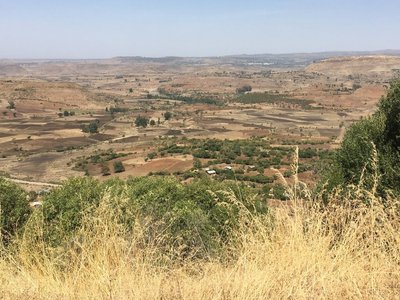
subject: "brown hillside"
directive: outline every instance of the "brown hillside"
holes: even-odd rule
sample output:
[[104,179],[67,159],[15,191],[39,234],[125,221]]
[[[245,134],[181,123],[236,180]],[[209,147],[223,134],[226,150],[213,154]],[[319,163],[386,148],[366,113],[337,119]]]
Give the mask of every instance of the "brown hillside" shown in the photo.
[[396,69],[400,69],[400,56],[353,56],[349,57],[338,57],[326,59],[312,64],[305,68],[307,72],[316,72],[334,76],[342,75],[363,74],[376,75],[388,77],[393,77]]

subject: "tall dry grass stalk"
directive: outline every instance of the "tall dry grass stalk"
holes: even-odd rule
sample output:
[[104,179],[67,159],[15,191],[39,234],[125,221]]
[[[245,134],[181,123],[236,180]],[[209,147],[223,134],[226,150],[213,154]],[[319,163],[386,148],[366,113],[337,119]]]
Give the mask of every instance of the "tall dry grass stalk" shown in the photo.
[[[174,262],[156,247],[163,238],[163,233],[152,237],[154,244],[143,234],[146,222],[138,223],[129,233],[115,221],[121,213],[111,196],[105,196],[94,214],[85,216],[82,227],[67,249],[49,249],[41,239],[40,226],[31,229],[38,233],[33,240],[28,233],[19,238],[12,250],[2,249],[0,261],[0,297],[6,299],[258,299],[399,299],[400,285],[400,236],[399,199],[388,199],[384,202],[372,191],[363,190],[360,186],[349,187],[345,195],[338,191],[329,195],[328,204],[323,206],[321,199],[306,201],[293,201],[291,206],[273,208],[268,214],[254,215],[243,207],[239,222],[241,227],[236,231],[232,244],[226,246],[228,253],[233,253],[230,260],[214,258]],[[295,186],[291,195],[299,199]],[[232,201],[241,202],[232,195]]]

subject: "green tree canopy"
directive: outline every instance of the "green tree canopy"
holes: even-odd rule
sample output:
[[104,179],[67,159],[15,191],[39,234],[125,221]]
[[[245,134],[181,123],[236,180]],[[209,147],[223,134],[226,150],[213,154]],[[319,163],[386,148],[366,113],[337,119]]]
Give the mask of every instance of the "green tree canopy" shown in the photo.
[[29,216],[31,211],[29,205],[26,192],[16,184],[12,182],[7,179],[0,177],[0,224],[1,236],[7,239],[7,238],[15,233],[25,223]]
[[135,121],[135,125],[138,127],[143,127],[143,128],[147,127],[147,126],[149,123],[149,119],[147,117],[139,116],[137,117],[136,117]]
[[[397,81],[392,83],[386,96],[381,99],[378,105],[378,110],[371,116],[354,123],[347,131],[345,135],[340,148],[337,153],[333,170],[330,174],[331,181],[334,181],[334,185],[341,184],[359,184],[361,179],[367,187],[371,187],[373,183],[373,179],[372,175],[377,171],[380,176],[380,192],[384,194],[387,189],[400,193],[400,94],[400,82]],[[379,160],[374,163],[374,156]]]
[[173,116],[171,112],[168,111],[164,113],[164,116],[165,120],[170,120],[172,117]]

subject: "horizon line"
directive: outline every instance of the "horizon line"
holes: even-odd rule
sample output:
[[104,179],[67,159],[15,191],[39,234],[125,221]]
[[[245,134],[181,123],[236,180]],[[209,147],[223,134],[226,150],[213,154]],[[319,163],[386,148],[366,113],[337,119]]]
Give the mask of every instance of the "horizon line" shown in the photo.
[[202,59],[209,58],[227,58],[232,57],[257,56],[268,55],[272,56],[293,55],[331,54],[349,53],[372,54],[381,54],[387,52],[391,53],[395,55],[400,55],[400,49],[379,49],[377,50],[337,50],[315,51],[294,52],[272,53],[255,53],[251,54],[247,53],[237,54],[213,55],[205,56],[178,56],[174,55],[156,56],[129,55],[120,55],[107,57],[89,58],[82,57],[80,58],[45,58],[47,57],[39,58],[14,58],[4,57],[0,58],[0,60],[11,60],[34,61],[41,61],[45,60],[49,61],[66,60],[74,61],[89,60],[106,60],[122,58],[136,58],[153,59],[174,58],[178,59],[181,58],[185,59],[194,58]]

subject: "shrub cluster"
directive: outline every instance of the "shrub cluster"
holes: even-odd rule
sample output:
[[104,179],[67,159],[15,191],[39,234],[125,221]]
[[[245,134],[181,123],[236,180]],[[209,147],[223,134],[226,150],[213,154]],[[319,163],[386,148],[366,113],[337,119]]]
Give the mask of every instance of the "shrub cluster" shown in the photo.
[[[109,210],[114,212],[114,218],[117,223],[124,227],[127,235],[132,233],[135,225],[146,223],[143,243],[156,243],[158,248],[164,249],[166,254],[181,258],[190,257],[207,257],[211,255],[217,255],[231,238],[230,234],[236,227],[240,210],[244,207],[251,211],[258,212],[265,211],[265,206],[260,203],[253,203],[250,190],[244,187],[240,188],[208,179],[198,180],[186,185],[182,184],[174,178],[163,176],[149,176],[125,181],[115,178],[102,182],[89,177],[73,178],[67,181],[60,187],[53,190],[43,198],[43,206],[39,209],[35,210],[30,220],[25,227],[25,234],[30,234],[33,241],[38,238],[48,246],[56,249],[65,248],[79,240],[79,230],[84,226],[83,221],[85,216],[94,214],[100,205],[106,202]],[[25,199],[25,193],[20,189],[16,189],[11,183],[2,179],[0,183],[2,194],[7,195],[7,199],[0,199],[8,205],[2,215],[2,221],[7,232],[15,232],[16,228],[22,228],[29,215],[30,210]],[[156,240],[158,235],[162,235],[164,239]],[[236,199],[247,199],[240,202]]]

